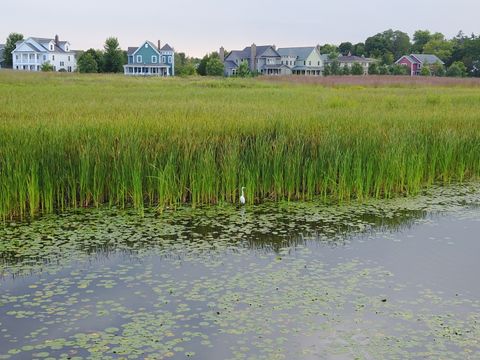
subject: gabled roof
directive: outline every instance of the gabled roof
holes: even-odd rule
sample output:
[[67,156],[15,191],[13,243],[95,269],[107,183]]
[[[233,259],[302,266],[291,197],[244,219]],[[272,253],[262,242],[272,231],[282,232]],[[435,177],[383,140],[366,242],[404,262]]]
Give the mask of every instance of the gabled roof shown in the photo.
[[442,64],[444,64],[444,62],[435,55],[431,54],[411,54],[410,57],[416,59],[423,64],[434,64],[438,62]]
[[138,49],[138,47],[128,47],[128,49],[127,54],[129,55],[133,55]]
[[[250,59],[251,55],[251,46],[250,46],[248,47],[247,47],[242,50],[234,50],[230,52],[230,54],[225,58],[227,59],[231,56],[236,56],[240,58],[241,59]],[[270,49],[276,54],[275,57],[281,57],[279,53],[275,50],[273,46],[269,45],[264,45],[262,46],[257,46],[256,49],[256,58],[260,58],[264,55],[266,51]]]
[[138,47],[128,47],[127,54],[127,55],[132,56],[130,55],[135,55],[136,52],[146,44],[147,44],[152,48],[153,48],[155,52],[159,55],[161,55],[160,52],[161,51],[173,51],[173,49],[167,44],[164,46],[159,50],[155,44],[148,40],[144,42],[143,41],[142,46]]
[[373,60],[368,58],[351,55],[346,55],[348,56],[339,56],[338,58],[339,62],[344,63],[366,62],[372,62]]
[[235,62],[231,61],[225,61],[224,65],[228,68],[233,69],[239,68],[238,67],[238,66]]
[[166,44],[159,50],[164,51],[174,51],[174,49],[168,44]]
[[[66,51],[56,44],[54,39],[34,37],[31,37],[17,42],[16,45],[17,46],[21,44],[25,43],[33,49],[34,51],[39,52],[48,52],[65,53],[69,53],[74,51]],[[54,44],[54,50],[52,51],[49,49],[47,44],[51,42],[55,43]],[[58,43],[64,45],[70,42],[66,41],[62,41]],[[33,41],[34,43],[31,42]]]
[[283,57],[294,57],[298,60],[303,60],[308,58],[312,52],[316,50],[316,48],[314,47],[292,47],[288,48],[280,48],[276,51]]

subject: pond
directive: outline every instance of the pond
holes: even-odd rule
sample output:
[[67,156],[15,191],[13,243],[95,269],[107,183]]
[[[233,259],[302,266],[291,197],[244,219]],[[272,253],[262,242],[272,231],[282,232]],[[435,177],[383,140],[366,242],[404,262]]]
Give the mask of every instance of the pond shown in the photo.
[[434,188],[417,197],[330,206],[314,203],[281,203],[239,208],[228,206],[195,210],[186,208],[160,214],[151,209],[141,216],[131,211],[111,209],[89,209],[42,217],[29,223],[6,222],[0,229],[0,359],[293,359],[398,359],[413,358],[478,359],[480,352],[480,240],[480,184],[467,184]]

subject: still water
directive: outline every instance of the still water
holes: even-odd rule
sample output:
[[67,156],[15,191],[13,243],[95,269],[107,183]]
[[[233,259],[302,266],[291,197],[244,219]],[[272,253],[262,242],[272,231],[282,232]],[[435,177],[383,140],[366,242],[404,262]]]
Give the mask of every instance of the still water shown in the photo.
[[151,210],[142,217],[132,212],[112,209],[85,210],[44,217],[30,223],[6,223],[0,229],[0,359],[399,359],[416,358],[439,359],[480,359],[480,185],[471,184],[434,189],[415,198],[330,206],[313,203],[266,204],[238,209],[230,206],[199,210],[185,209],[159,214]]

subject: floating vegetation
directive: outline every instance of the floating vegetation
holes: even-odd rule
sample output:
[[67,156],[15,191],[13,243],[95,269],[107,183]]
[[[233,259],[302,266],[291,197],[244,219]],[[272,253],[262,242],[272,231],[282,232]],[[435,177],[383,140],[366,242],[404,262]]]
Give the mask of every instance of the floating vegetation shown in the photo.
[[[421,196],[328,207],[317,203],[274,203],[238,209],[230,206],[201,209],[181,208],[174,212],[146,211],[142,218],[134,212],[113,209],[81,210],[46,216],[30,224],[11,222],[1,229],[0,332],[0,359],[44,358],[49,359],[189,359],[305,359],[322,357],[391,359],[422,358],[475,359],[480,351],[480,300],[468,293],[447,293],[433,286],[422,286],[417,279],[402,279],[388,267],[355,252],[349,256],[348,250],[352,243],[379,238],[395,246],[417,227],[433,236],[436,224],[432,214],[446,213],[461,224],[478,227],[480,192],[479,184],[433,188]],[[453,243],[462,239],[444,239]]]
[[235,79],[222,80],[174,79],[136,79],[114,76],[68,76],[1,72],[0,80],[0,218],[7,219],[104,204],[141,209],[146,205],[163,209],[189,203],[194,207],[201,204],[238,203],[238,189],[246,185],[247,202],[253,204],[268,200],[311,200],[317,196],[324,201],[392,197],[398,195],[412,195],[433,184],[476,179],[480,174],[480,123],[479,90],[475,87],[367,87],[343,86],[337,88]]

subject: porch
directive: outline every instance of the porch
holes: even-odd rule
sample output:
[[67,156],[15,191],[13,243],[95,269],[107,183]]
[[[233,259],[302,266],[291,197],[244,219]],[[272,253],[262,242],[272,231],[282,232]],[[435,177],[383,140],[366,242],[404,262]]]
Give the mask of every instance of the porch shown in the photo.
[[160,65],[135,65],[124,65],[124,74],[130,76],[155,76],[164,77],[171,76],[170,70],[170,66]]

